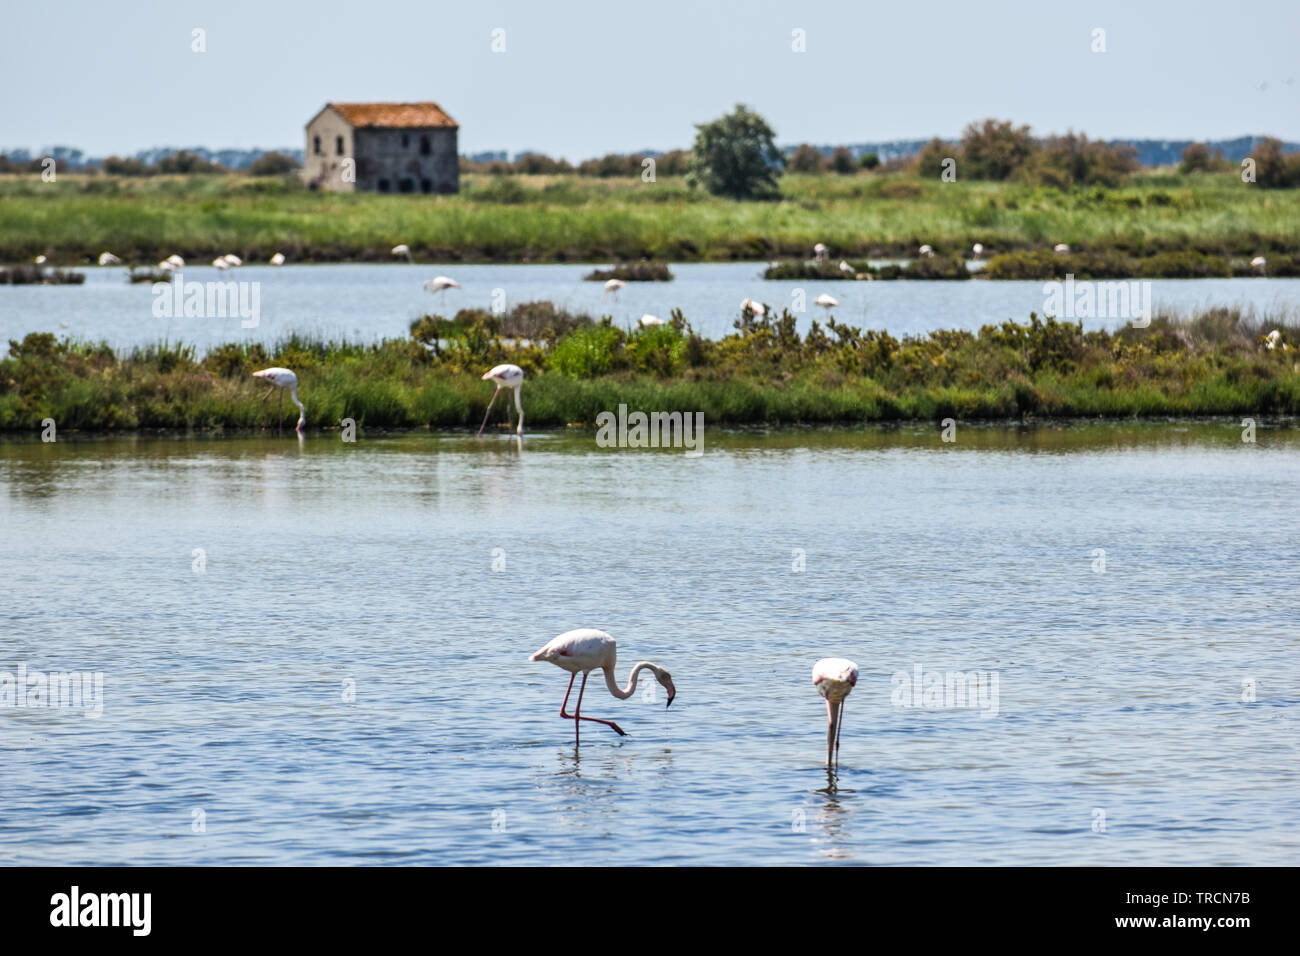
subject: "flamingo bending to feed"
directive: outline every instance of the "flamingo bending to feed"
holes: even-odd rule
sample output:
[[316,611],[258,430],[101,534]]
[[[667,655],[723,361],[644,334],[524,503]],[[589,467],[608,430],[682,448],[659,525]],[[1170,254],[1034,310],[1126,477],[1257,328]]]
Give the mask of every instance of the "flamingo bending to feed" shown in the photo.
[[434,279],[425,281],[422,285],[422,287],[432,293],[436,294],[441,293],[450,288],[461,288],[458,282],[446,276],[436,276]]
[[742,301],[740,305],[742,312],[747,309],[757,316],[763,316],[766,310],[764,306],[754,300],[746,298]]
[[98,264],[102,266],[121,264],[120,258],[110,252],[105,251],[98,257]]
[[226,270],[231,267],[229,262],[223,257],[220,257],[212,261],[212,266],[219,270]]
[[45,264],[47,260],[47,256],[43,255],[38,255],[33,259],[34,264],[41,265]]
[[297,395],[298,380],[296,374],[290,370],[280,367],[272,367],[252,373],[253,376],[268,382],[271,386],[263,400],[263,416],[265,420],[266,401],[277,388],[281,390],[279,402],[279,434],[283,434],[283,390],[289,390],[293,403],[300,409],[300,416],[295,429],[300,434],[305,424],[305,407]]
[[819,242],[814,245],[814,256],[817,261],[821,261],[825,259],[828,253],[828,247],[824,244]]
[[395,256],[401,255],[406,257],[409,262],[413,262],[409,246],[405,244],[401,244],[394,246],[391,250],[391,254]]
[[838,267],[841,272],[850,275],[855,274],[856,270],[846,261],[842,260]]
[[840,303],[828,294],[824,293],[815,298],[813,303],[829,310],[840,305]]
[[[496,382],[496,388],[485,413],[485,417],[475,437],[481,437],[495,399],[502,388],[511,388],[514,392],[514,402],[519,414],[516,433],[522,436],[524,415],[520,400],[520,390],[524,377],[524,372],[519,366],[507,363],[495,366],[482,376],[482,380],[490,380]],[[509,404],[507,403],[507,412],[508,426],[510,423]]]
[[1053,251],[1056,253],[1061,254],[1070,253],[1070,247],[1064,243],[1059,243],[1053,246]]
[[183,269],[185,266],[185,260],[180,256],[176,254],[171,254],[165,261],[170,262],[176,269]]
[[933,249],[928,243],[920,246],[918,251],[920,256],[931,257],[935,256]]
[[[589,672],[596,669],[603,670],[607,688],[614,697],[624,701],[632,696],[636,688],[639,674],[643,670],[649,670],[660,684],[667,690],[669,707],[675,697],[675,687],[667,670],[647,661],[638,662],[632,669],[627,687],[619,689],[614,674],[616,663],[616,642],[608,633],[592,628],[581,628],[560,634],[529,657],[530,661],[548,661],[571,673],[571,677],[561,709],[561,718],[574,720],[576,746],[580,738],[580,721],[585,720],[605,724],[622,736],[627,734],[613,721],[580,716],[580,708]],[[580,672],[584,675],[574,714],[565,713],[574,678]]]
[[1262,256],[1255,256],[1250,263],[1251,267],[1259,273],[1264,274],[1266,266],[1266,259]]
[[650,314],[644,314],[639,321],[640,327],[653,327],[665,325],[665,320]]
[[813,685],[826,701],[828,720],[827,743],[827,767],[838,766],[839,737],[842,726],[842,713],[844,701],[857,682],[859,674],[858,666],[850,660],[839,658],[828,658],[817,661],[812,670]]
[[226,254],[221,257],[228,265],[237,267],[242,265],[243,263],[241,258],[233,254]]
[[283,253],[278,252],[269,259],[269,263],[273,266],[281,266],[285,263],[286,259]]
[[601,301],[603,302],[608,295],[613,294],[617,300],[617,293],[626,286],[626,281],[615,278],[611,278],[605,282]]

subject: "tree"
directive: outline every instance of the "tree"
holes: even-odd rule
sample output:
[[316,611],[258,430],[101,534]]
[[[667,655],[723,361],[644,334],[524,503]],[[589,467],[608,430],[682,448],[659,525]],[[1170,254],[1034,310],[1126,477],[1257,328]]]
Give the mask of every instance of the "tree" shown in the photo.
[[1010,121],[1001,122],[988,118],[981,123],[970,123],[963,132],[960,166],[962,175],[966,179],[1005,180],[1013,176],[1035,151],[1036,146],[1028,126],[1014,127]]
[[788,161],[789,170],[800,173],[820,173],[825,169],[826,161],[822,153],[807,143],[802,143],[794,152]]
[[701,185],[713,194],[739,199],[768,198],[779,194],[777,178],[781,174],[783,159],[774,142],[774,131],[761,116],[738,104],[734,111],[710,123],[698,125],[688,177],[690,185]]
[[220,167],[206,160],[201,155],[182,150],[161,158],[157,164],[158,172],[166,174],[180,174],[213,173],[219,171]]
[[863,154],[858,161],[862,169],[868,170],[872,170],[880,166],[881,162],[877,153],[872,152]]
[[1252,149],[1250,155],[1256,162],[1256,184],[1262,188],[1287,188],[1300,185],[1300,154],[1285,155],[1281,141],[1273,137],[1264,137],[1258,141]]
[[854,173],[858,167],[854,160],[852,154],[846,147],[840,146],[833,151],[829,163],[830,169],[835,173],[844,175]]
[[253,176],[281,176],[289,174],[300,167],[298,162],[292,157],[280,152],[269,152],[261,155],[249,165],[248,172]]

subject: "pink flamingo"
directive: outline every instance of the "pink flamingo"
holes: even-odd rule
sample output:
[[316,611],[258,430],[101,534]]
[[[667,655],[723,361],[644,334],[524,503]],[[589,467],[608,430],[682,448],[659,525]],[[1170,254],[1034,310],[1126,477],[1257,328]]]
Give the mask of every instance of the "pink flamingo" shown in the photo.
[[[675,688],[668,671],[650,662],[638,662],[632,669],[627,687],[619,689],[614,676],[616,661],[616,642],[608,633],[592,628],[581,628],[560,634],[529,657],[530,661],[548,661],[570,672],[571,676],[560,714],[561,718],[574,720],[576,746],[579,742],[580,721],[586,720],[607,725],[623,737],[627,734],[613,721],[581,716],[580,711],[585,687],[590,670],[603,669],[607,688],[614,697],[624,701],[633,694],[637,685],[639,673],[648,669],[668,693],[667,707],[671,705],[675,696]],[[574,679],[580,671],[584,676],[574,714],[567,714],[566,708]]]
[[838,766],[839,736],[842,725],[842,712],[845,699],[856,684],[859,676],[858,666],[850,660],[839,658],[820,659],[814,666],[812,673],[813,684],[826,701],[828,720],[827,743],[827,767]]
[[[487,422],[490,411],[495,399],[502,388],[510,388],[514,390],[514,401],[519,414],[517,434],[522,435],[524,416],[520,400],[520,390],[524,377],[524,372],[519,366],[507,363],[495,366],[482,376],[482,380],[490,380],[496,382],[496,388],[485,413],[485,417],[475,437],[480,437]],[[509,405],[507,404],[508,426],[510,421]]]
[[292,402],[300,408],[300,416],[295,429],[300,434],[305,424],[305,408],[298,398],[297,393],[298,380],[296,374],[290,370],[280,367],[272,367],[252,373],[254,376],[272,384],[263,400],[263,420],[265,419],[266,401],[277,388],[281,389],[279,401],[279,435],[283,434],[283,390],[289,390]]

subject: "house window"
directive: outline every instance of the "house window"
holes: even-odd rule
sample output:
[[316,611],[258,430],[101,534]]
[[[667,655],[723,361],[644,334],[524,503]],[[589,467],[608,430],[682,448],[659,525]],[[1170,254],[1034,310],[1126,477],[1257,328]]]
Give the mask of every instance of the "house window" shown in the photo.
[[313,151],[315,155],[322,155],[321,137],[319,136],[313,136]]
[[419,150],[422,155],[429,155],[431,152],[431,143],[428,135],[422,135],[420,139],[420,145]]
[[409,134],[401,134],[401,147],[405,149],[405,148],[409,148]]
[[404,178],[399,181],[399,188],[400,192],[405,193],[413,192],[414,188],[414,183],[412,179],[408,178]]
[[389,192],[390,188],[389,180],[385,178],[378,179],[378,192]]
[[344,151],[344,138],[341,136],[336,136],[336,153],[339,155],[343,155]]
[[432,192],[432,182],[428,179],[421,179],[421,191],[427,194]]

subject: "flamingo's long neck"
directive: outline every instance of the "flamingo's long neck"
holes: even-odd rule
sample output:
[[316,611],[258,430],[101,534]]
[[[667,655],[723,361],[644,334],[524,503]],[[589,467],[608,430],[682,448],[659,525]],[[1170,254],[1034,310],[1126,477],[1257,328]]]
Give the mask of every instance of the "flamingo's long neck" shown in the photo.
[[298,398],[296,391],[296,387],[290,388],[291,399],[300,410],[300,417],[298,423],[299,428],[305,424],[305,407]]
[[624,689],[620,689],[610,668],[603,668],[606,685],[611,694],[619,699],[628,699],[635,691],[640,671],[647,669],[657,674],[658,668],[652,663],[643,661],[636,664],[631,671],[628,686]]

